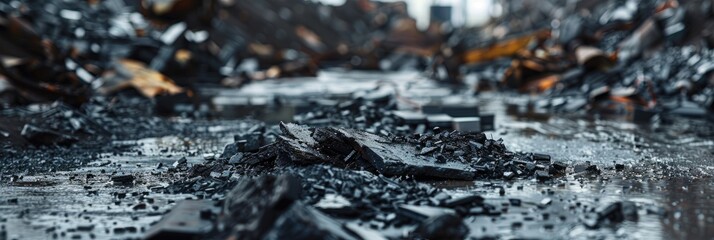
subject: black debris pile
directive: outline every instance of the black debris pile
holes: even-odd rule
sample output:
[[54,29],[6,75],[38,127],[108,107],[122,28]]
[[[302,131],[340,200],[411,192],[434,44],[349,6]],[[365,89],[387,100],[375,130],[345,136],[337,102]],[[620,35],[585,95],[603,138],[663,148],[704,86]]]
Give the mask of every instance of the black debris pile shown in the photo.
[[311,102],[309,111],[294,116],[294,121],[299,124],[315,127],[325,127],[329,126],[356,129],[360,129],[370,133],[386,136],[393,135],[404,136],[416,133],[422,134],[427,133],[434,133],[434,130],[458,130],[462,132],[480,132],[495,129],[494,123],[495,119],[493,114],[480,113],[476,102],[468,101],[460,101],[452,103],[429,103],[416,107],[402,109],[401,105],[405,105],[404,97],[399,98],[393,93],[378,89],[355,93],[352,99],[342,101],[325,99],[315,100]]
[[377,95],[366,97],[358,97],[354,99],[345,101],[325,100],[317,100],[312,103],[311,110],[306,113],[296,115],[294,119],[296,123],[316,127],[322,127],[331,126],[358,129],[363,129],[371,133],[380,134],[387,133],[394,130],[396,123],[395,119],[389,118],[388,113],[397,109],[397,103],[395,98],[391,94],[377,96]]
[[[101,159],[100,154],[118,155],[136,145],[137,139],[168,136],[182,136],[195,138],[209,136],[213,137],[230,136],[238,132],[244,132],[257,124],[251,121],[209,121],[198,119],[187,121],[172,121],[155,115],[155,102],[149,99],[119,95],[112,98],[94,97],[80,108],[73,107],[60,102],[48,104],[33,104],[26,106],[9,108],[0,110],[0,155],[7,163],[0,166],[0,170],[7,173],[20,172],[29,173],[63,171]],[[224,130],[211,131],[210,127],[219,124],[232,125]],[[140,151],[131,151],[141,156]]]
[[[22,107],[16,107],[0,110],[0,129],[3,133],[0,137],[0,155],[8,162],[0,167],[5,172],[21,172],[30,173],[46,171],[57,171],[66,170],[98,160],[101,153],[113,153],[121,150],[120,146],[108,144],[115,140],[125,140],[174,134],[181,131],[181,126],[163,120],[153,115],[150,101],[145,99],[133,98],[115,98],[111,100],[97,97],[85,104],[79,109],[60,102],[49,104],[35,104]],[[38,162],[30,159],[44,159]]]
[[[420,182],[413,178],[389,177],[362,170],[351,170],[323,165],[280,168],[270,173],[247,174],[233,180],[236,187],[219,189],[220,196],[213,199],[223,207],[219,212],[207,211],[216,204],[205,204],[196,207],[185,217],[193,222],[211,222],[220,228],[186,228],[187,231],[178,231],[178,227],[171,227],[171,223],[180,220],[173,217],[175,211],[183,212],[183,202],[149,231],[150,235],[182,234],[196,238],[215,238],[224,239],[229,236],[257,239],[288,235],[296,239],[311,239],[317,234],[335,236],[340,239],[463,239],[472,233],[483,237],[508,236],[485,229],[496,228],[544,227],[548,229],[569,229],[555,226],[555,222],[567,219],[577,219],[588,228],[615,226],[624,221],[638,221],[640,212],[648,211],[663,217],[661,208],[628,201],[615,202],[595,208],[580,201],[577,197],[570,198],[538,197],[534,198],[494,197],[485,198],[477,194],[458,194]],[[482,220],[492,224],[487,226],[468,224]],[[394,232],[395,228],[403,231]]]
[[553,161],[550,155],[539,153],[516,153],[508,151],[502,139],[495,140],[486,138],[484,133],[461,133],[457,131],[438,131],[433,134],[416,134],[402,138],[394,138],[398,142],[402,141],[416,146],[420,155],[432,155],[440,162],[453,161],[468,164],[476,170],[476,178],[504,179],[527,178],[534,175],[539,180],[546,180],[565,175],[568,165],[559,161]]
[[99,79],[112,64],[112,59],[125,57],[134,44],[130,41],[135,39],[146,25],[140,16],[131,16],[130,7],[121,1],[42,1],[30,2],[0,2],[0,41],[3,43],[0,52],[4,59],[0,66],[0,74],[4,75],[6,80],[15,87],[9,103],[22,104],[60,100],[77,107],[86,102],[95,94],[97,86],[101,85]]
[[655,104],[664,111],[678,115],[694,117],[704,117],[708,111],[714,110],[714,87],[712,73],[714,69],[714,52],[710,49],[702,49],[698,50],[692,47],[670,47],[657,53],[650,57],[633,63],[624,69],[621,82],[611,85],[611,93],[625,93],[621,97],[632,97],[627,92],[642,92],[642,87],[650,92],[649,98],[641,98],[648,95],[643,93],[637,94],[641,97],[637,101]]
[[19,149],[13,146],[6,146],[0,149],[0,156],[5,162],[0,167],[0,171],[7,174],[14,173],[28,174],[41,173],[46,173],[60,171],[67,171],[86,164],[92,161],[101,159],[97,151],[111,152],[117,150],[112,147],[93,146],[81,147],[75,145],[68,147],[54,148],[43,146],[37,148],[31,147],[32,148]]
[[[502,140],[487,139],[484,133],[461,133],[457,131],[438,131],[434,133],[403,136],[381,136],[358,130],[332,127],[313,128],[302,125],[280,123],[278,133],[274,133],[273,128],[257,125],[241,134],[235,136],[236,141],[225,146],[222,154],[215,159],[210,159],[203,163],[190,166],[186,170],[172,169],[178,173],[182,172],[186,175],[159,191],[169,193],[193,193],[207,198],[220,197],[225,190],[233,186],[240,176],[250,176],[273,171],[315,165],[327,165],[344,169],[360,170],[391,177],[413,177],[417,179],[450,179],[461,180],[484,179],[499,179],[510,180],[535,178],[540,181],[546,181],[564,176],[569,166],[563,162],[555,161],[548,155],[539,153],[516,153],[508,151]],[[254,144],[258,140],[264,144],[248,147],[248,143]],[[598,169],[594,164],[591,168]]]
[[212,199],[222,196],[236,184],[236,180],[240,178],[239,176],[254,176],[258,174],[256,171],[229,164],[226,159],[217,159],[206,163],[193,165],[187,170],[183,170],[175,168],[168,170],[173,173],[183,174],[181,178],[171,183],[169,186],[155,189],[153,190],[169,194],[188,193],[207,199]]
[[578,163],[573,166],[573,168],[574,174],[578,176],[599,175],[601,172],[597,165],[593,165],[589,160],[585,162]]
[[[530,103],[530,107],[556,112],[599,111],[631,114],[633,121],[648,122],[656,115],[663,112],[687,116],[703,117],[712,110],[713,97],[711,74],[711,61],[712,33],[704,29],[714,24],[714,12],[710,1],[614,1],[524,1],[523,5],[504,2],[505,13],[502,18],[479,28],[462,30],[452,36],[447,45],[441,48],[451,52],[455,49],[463,50],[446,58],[440,66],[447,70],[451,79],[476,78],[475,87],[482,92],[491,89],[515,89],[522,92],[542,93],[542,98]],[[436,55],[437,59],[444,57],[444,53]]]
[[[418,31],[403,2],[389,3],[366,1],[348,1],[337,7],[314,2],[274,0],[254,2],[230,1],[128,1],[87,1],[7,3],[0,4],[0,29],[3,33],[0,55],[6,56],[0,66],[1,79],[12,84],[17,96],[4,94],[3,98],[18,103],[23,103],[61,99],[74,107],[86,101],[97,91],[108,95],[132,87],[147,97],[182,94],[195,97],[195,82],[239,86],[254,80],[294,76],[315,75],[318,69],[336,66],[361,69],[430,69],[435,77],[462,83],[470,76],[475,77],[479,91],[493,87],[515,89],[526,92],[548,92],[546,99],[535,103],[536,107],[565,112],[594,109],[637,111],[637,120],[658,113],[663,109],[687,116],[697,115],[712,109],[712,90],[708,63],[711,57],[712,35],[707,27],[714,25],[711,2],[707,1],[584,1],[525,1],[521,4],[499,1],[506,13],[484,26],[467,29],[452,29],[434,22],[427,31]],[[371,112],[369,108],[351,110],[351,114],[366,110],[363,118],[356,118],[349,124],[373,126],[376,133],[392,123]],[[345,113],[342,108],[337,114],[316,114],[301,120],[321,122]],[[396,132],[404,129],[400,119],[394,119],[400,128],[386,131]],[[403,115],[410,120],[419,120],[413,115]]]
[[[355,1],[345,1],[342,5],[334,6],[312,1],[298,1],[270,0],[268,1],[217,1],[215,20],[211,26],[206,43],[215,43],[219,48],[208,48],[209,52],[218,60],[222,71],[238,81],[300,75],[314,75],[318,67],[328,67],[337,66],[355,69],[386,69],[397,70],[404,67],[411,68],[425,65],[422,56],[427,55],[442,42],[441,29],[428,32],[418,30],[415,21],[407,14],[407,4],[403,2]],[[253,63],[254,71],[248,71],[243,63]]]
[[[604,73],[581,74],[576,78],[559,82],[561,88],[551,92],[548,97],[533,103],[537,108],[548,109],[553,111],[570,112],[582,109],[595,109],[606,110],[616,113],[633,113],[633,120],[637,122],[649,122],[657,113],[665,113],[698,118],[705,118],[712,109],[714,101],[714,87],[711,80],[711,72],[713,68],[710,62],[714,59],[709,49],[697,50],[690,47],[681,48],[673,47],[654,53],[652,57],[636,61],[626,66],[611,69]],[[586,89],[587,96],[582,94],[583,89]]]
[[[469,230],[462,222],[462,218],[473,215],[468,209],[473,208],[495,209],[495,207],[485,203],[483,198],[477,195],[454,197],[431,186],[411,180],[403,180],[374,175],[367,171],[353,171],[324,166],[314,166],[294,171],[298,173],[302,180],[305,195],[304,202],[331,216],[342,219],[359,219],[359,225],[346,225],[347,228],[356,233],[368,233],[374,231],[411,226],[417,227],[407,236],[434,239],[462,239],[468,234]],[[373,232],[367,235],[381,236],[380,232]],[[362,234],[358,234],[364,239],[371,239]]]
[[0,55],[4,57],[0,67],[1,81],[11,83],[12,88],[2,88],[2,97],[16,104],[61,100],[78,107],[96,93],[109,94],[128,88],[134,88],[147,97],[185,93],[193,97],[193,88],[197,83],[235,87],[257,80],[282,77],[315,76],[319,68],[338,67],[361,69],[412,69],[424,66],[424,56],[428,56],[442,41],[442,33],[436,30],[427,32],[418,30],[414,19],[409,17],[406,3],[388,3],[373,1],[349,1],[339,6],[326,5],[315,1],[205,1],[187,0],[151,1],[80,1],[0,2]]
[[218,234],[237,239],[314,239],[319,238],[348,239],[358,239],[343,228],[339,223],[312,207],[299,202],[303,192],[299,179],[289,174],[282,174],[277,176],[271,175],[265,175],[252,179],[246,179],[239,182],[237,186],[227,194],[224,201],[223,216],[220,220],[225,226],[226,231]]
[[368,171],[354,171],[325,166],[311,166],[303,169],[290,169],[302,178],[305,202],[332,216],[375,220],[383,228],[405,223],[395,216],[398,210],[397,206],[402,204],[419,205],[440,205],[445,199],[445,194],[428,185],[406,180],[401,180],[375,175]]
[[[5,76],[2,81],[7,81],[15,87],[9,91],[18,90],[6,99],[16,103],[24,103],[60,99],[73,104],[81,104],[91,96],[91,87],[88,81],[92,80],[91,73],[82,67],[77,68],[78,62],[72,59],[73,53],[67,49],[57,45],[48,34],[56,33],[61,29],[48,26],[44,28],[36,28],[29,16],[43,11],[38,8],[32,10],[25,8],[18,8],[20,3],[2,2],[0,6],[0,40],[2,46],[0,50],[3,60],[0,64],[0,74]],[[40,15],[36,22],[40,25],[50,22],[62,21],[67,19],[59,17],[60,9],[48,7],[45,11],[56,11],[56,16]],[[61,11],[68,17],[74,18],[82,13],[74,10],[65,9]],[[73,34],[64,32],[66,35]],[[75,72],[75,67],[79,72]]]
[[499,179],[509,179],[536,176],[542,180],[565,174],[566,165],[558,162],[552,162],[549,155],[516,153],[508,151],[502,141],[489,139],[482,133],[464,133],[444,131],[436,134],[415,135],[407,137],[385,137],[357,130],[330,127],[320,128],[311,128],[300,125],[282,123],[280,127],[282,131],[275,142],[261,147],[255,152],[237,152],[229,158],[224,154],[230,164],[268,169],[284,166],[326,164],[349,169],[363,169],[388,176],[412,176],[420,178],[462,179],[466,180],[478,178]]
[[[109,94],[131,87],[151,98],[159,94],[172,95],[182,91],[171,79],[160,73],[159,60],[172,63],[161,62],[161,66],[182,63],[190,52],[170,51],[161,55],[164,59],[142,62],[142,54],[154,55],[145,46],[160,46],[170,44],[183,33],[174,29],[151,25],[139,12],[140,2],[129,2],[118,0],[110,1],[60,1],[6,2],[0,3],[0,41],[2,45],[0,52],[4,59],[0,65],[0,74],[4,75],[3,81],[10,83],[13,87],[3,94],[11,105],[23,105],[31,103],[60,100],[76,107],[86,102],[96,93]],[[167,53],[170,58],[165,60]]]
[[[208,218],[226,227],[210,233],[204,232],[198,236],[223,238],[231,236],[241,239],[282,238],[288,236],[292,239],[311,239],[332,236],[337,239],[387,239],[383,230],[395,227],[410,227],[411,231],[407,236],[412,237],[448,239],[463,239],[470,231],[464,224],[462,218],[471,215],[468,209],[473,207],[490,209],[495,207],[484,203],[483,198],[477,195],[462,197],[454,197],[426,184],[378,176],[366,171],[354,171],[325,166],[311,166],[307,167],[282,169],[273,175],[262,175],[252,178],[248,177],[240,180],[234,188],[226,193],[223,202],[222,217],[216,219]],[[150,231],[151,235],[166,235],[173,232],[165,225],[171,222],[172,212]],[[195,232],[188,231],[185,236],[194,236]],[[405,236],[394,236],[400,238]]]
[[77,108],[67,105],[62,102],[55,102],[51,104],[39,104],[5,109],[0,113],[8,124],[2,128],[9,132],[7,138],[16,139],[16,134],[23,138],[16,141],[9,141],[5,143],[22,145],[28,143],[35,145],[68,145],[81,140],[89,140],[103,142],[114,140],[143,138],[148,136],[167,135],[181,130],[180,128],[154,115],[153,103],[145,99],[119,96],[114,98],[95,97],[81,107]]

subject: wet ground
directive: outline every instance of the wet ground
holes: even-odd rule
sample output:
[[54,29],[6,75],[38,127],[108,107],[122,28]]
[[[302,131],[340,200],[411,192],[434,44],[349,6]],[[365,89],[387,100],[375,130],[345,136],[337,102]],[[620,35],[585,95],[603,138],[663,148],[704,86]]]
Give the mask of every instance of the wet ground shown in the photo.
[[[622,117],[601,116],[597,117],[563,116],[559,117],[526,111],[517,103],[528,100],[528,96],[500,96],[484,94],[477,97],[482,111],[496,114],[496,130],[486,132],[488,137],[501,138],[510,150],[549,153],[553,159],[571,164],[588,161],[599,166],[603,173],[597,176],[580,176],[576,174],[545,182],[529,180],[495,181],[436,181],[428,183],[455,194],[480,194],[497,206],[508,207],[507,198],[522,198],[523,204],[497,216],[477,216],[464,219],[472,237],[571,239],[599,238],[613,239],[710,239],[714,234],[714,205],[714,183],[710,180],[714,169],[714,130],[707,121],[672,117],[654,124],[635,124]],[[70,170],[32,174],[13,172],[3,173],[0,185],[0,239],[46,239],[57,238],[92,239],[141,238],[149,228],[179,200],[200,198],[217,195],[168,194],[158,190],[181,178],[186,172],[168,170],[174,163],[184,157],[189,165],[202,162],[213,154],[220,154],[224,145],[232,141],[232,136],[249,128],[253,124],[240,120],[214,120],[192,125],[196,134],[190,136],[174,135],[132,140],[113,141],[114,150],[100,153],[99,157]],[[638,220],[595,229],[586,226],[583,216],[600,206],[619,200],[629,200],[640,206]],[[323,76],[319,81],[324,89],[315,89],[315,80],[303,79],[292,82],[285,89],[293,88],[296,97],[307,89],[318,95],[328,92],[339,95],[342,90]],[[215,100],[226,113],[233,112],[235,91],[217,92]],[[373,74],[359,73],[351,78],[366,88],[384,83],[375,79]],[[111,177],[130,173],[137,178],[133,185],[124,185],[111,181]],[[281,116],[268,121],[282,120],[293,115],[297,110],[285,110]],[[187,123],[193,120],[174,118],[168,121]],[[276,89],[267,83],[252,88]],[[624,164],[624,170],[615,169],[615,164]],[[47,159],[26,159],[31,162],[47,161]],[[398,230],[386,236],[401,236]],[[413,74],[396,77],[414,78]]]

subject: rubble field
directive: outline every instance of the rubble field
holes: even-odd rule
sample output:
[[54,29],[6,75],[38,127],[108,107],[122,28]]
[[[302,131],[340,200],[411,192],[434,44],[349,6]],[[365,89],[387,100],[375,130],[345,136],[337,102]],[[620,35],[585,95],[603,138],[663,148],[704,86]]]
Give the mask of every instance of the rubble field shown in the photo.
[[[203,1],[194,0],[18,1],[0,2],[0,239],[593,239],[710,239],[714,234],[714,113],[714,0],[650,0],[569,1],[559,0],[483,1],[488,11],[471,13],[470,1],[430,1],[428,25],[414,11],[422,1],[347,0],[339,4],[305,0]],[[469,14],[488,16],[484,23],[469,26]]]

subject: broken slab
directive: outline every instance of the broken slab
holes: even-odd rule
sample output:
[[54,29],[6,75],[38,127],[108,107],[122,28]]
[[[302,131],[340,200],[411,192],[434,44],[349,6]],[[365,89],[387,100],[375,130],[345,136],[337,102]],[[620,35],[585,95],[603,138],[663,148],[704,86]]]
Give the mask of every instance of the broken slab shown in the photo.
[[285,123],[281,122],[279,126],[282,133],[291,139],[299,140],[297,141],[304,143],[309,146],[314,146],[318,143],[312,136],[312,132],[307,126],[294,124],[295,123]]
[[437,158],[430,156],[420,155],[414,146],[400,143],[393,143],[383,137],[369,133],[352,130],[332,129],[341,132],[352,140],[356,151],[382,174],[389,176],[410,176],[469,180],[475,178],[475,169],[465,164],[457,162],[453,162],[437,163]]
[[252,132],[250,133],[240,134],[233,137],[238,147],[238,151],[243,152],[254,152],[258,150],[262,146],[266,143],[262,132]]
[[[283,166],[296,164],[300,164],[304,165],[309,164],[314,164],[327,162],[330,160],[315,148],[307,143],[298,139],[293,139],[283,136],[279,136],[277,140],[277,147],[278,154],[276,162],[278,166]],[[311,137],[310,140],[314,141]]]
[[227,144],[226,144],[223,151],[220,156],[219,159],[229,159],[237,153],[238,153],[238,147],[236,142],[231,143]]
[[250,166],[259,165],[261,164],[274,165],[274,162],[277,157],[278,153],[277,148],[277,143],[266,145],[260,148],[258,152],[252,153],[247,153],[240,158],[241,159],[236,158],[233,164],[249,165]]
[[276,142],[262,147],[256,152],[246,153],[229,161],[230,164],[266,167],[267,168],[304,165],[325,164],[348,169],[361,169],[388,176],[412,176],[424,179],[446,179],[469,180],[477,178],[489,178],[508,179],[518,176],[534,176],[535,170],[547,170],[541,177],[559,176],[564,165],[555,166],[550,172],[551,157],[545,154],[534,154],[514,153],[507,150],[502,140],[487,139],[484,133],[475,132],[464,133],[457,131],[443,131],[435,129],[436,133],[416,134],[408,136],[384,136],[358,130],[333,127],[310,128],[302,125],[280,123],[281,134],[276,137]]
[[358,240],[358,238],[347,232],[340,223],[324,214],[312,207],[303,204],[299,202],[295,202],[292,206],[283,213],[274,223],[272,227],[262,239],[302,239],[306,240],[313,239],[329,239],[352,240]]
[[343,229],[341,224],[310,206],[305,205],[299,201],[302,189],[300,184],[301,180],[290,174],[283,174],[278,176],[270,175],[265,175],[252,179],[244,179],[232,190],[227,194],[223,210],[224,214],[222,221],[231,232],[228,238],[235,239],[341,239],[349,240],[359,239]]
[[223,209],[225,215],[223,222],[227,227],[232,228],[231,233],[237,239],[259,239],[268,232],[270,227],[283,212],[287,211],[295,201],[299,199],[301,191],[299,181],[294,176],[285,174],[280,176],[264,175],[254,179],[246,179],[239,182],[237,186],[227,194]]

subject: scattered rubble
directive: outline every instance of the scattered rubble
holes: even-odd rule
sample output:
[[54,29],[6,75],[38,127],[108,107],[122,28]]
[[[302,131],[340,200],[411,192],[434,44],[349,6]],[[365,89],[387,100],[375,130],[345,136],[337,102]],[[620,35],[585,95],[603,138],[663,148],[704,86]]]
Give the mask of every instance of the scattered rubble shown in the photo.
[[[459,179],[466,180],[479,178],[498,179],[531,176],[535,174],[542,178],[549,178],[553,176],[562,176],[565,172],[565,166],[561,163],[551,163],[550,156],[542,154],[526,154],[509,152],[500,140],[487,139],[483,133],[464,133],[443,131],[437,134],[417,134],[405,137],[385,137],[361,131],[331,127],[321,128],[310,128],[299,125],[282,123],[280,126],[282,133],[275,142],[259,148],[256,152],[245,150],[236,153],[230,157],[230,163],[240,165],[265,167],[325,164],[352,169],[365,169],[389,176],[413,176],[419,178]],[[222,158],[226,159],[231,152],[232,144],[229,144]]]
[[[712,111],[712,84],[710,80],[711,44],[711,34],[701,30],[699,26],[712,24],[711,4],[707,1],[602,1],[582,1],[557,4],[553,1],[546,4],[533,4],[532,9],[515,4],[503,3],[511,7],[503,18],[479,28],[462,31],[452,36],[448,43],[459,43],[445,46],[441,49],[462,49],[467,46],[465,51],[450,57],[454,61],[444,61],[452,80],[461,80],[470,76],[479,80],[475,87],[480,91],[495,87],[513,89],[523,92],[543,93],[530,104],[538,111],[544,110],[567,113],[581,111],[635,113],[635,122],[651,122],[658,113],[670,113],[687,116],[704,117],[704,112]],[[644,111],[653,113],[643,117],[636,113]],[[474,43],[488,43],[483,46],[473,46]],[[549,27],[544,26],[544,22],[555,24]],[[475,36],[482,41],[471,41]],[[552,15],[552,20],[542,17]],[[463,76],[455,71],[466,72]]]
[[363,129],[368,132],[380,135],[408,135],[414,132],[419,133],[426,133],[433,132],[433,129],[452,130],[458,130],[462,132],[477,132],[495,130],[494,115],[487,113],[480,113],[476,104],[465,100],[451,103],[436,102],[422,105],[419,109],[409,109],[399,110],[399,100],[394,94],[386,93],[380,93],[380,90],[365,92],[363,96],[357,95],[352,99],[344,101],[320,100],[314,101],[313,108],[308,112],[294,116],[295,123],[316,127],[333,126],[358,129]]
[[[713,221],[706,209],[687,214],[689,203],[703,209],[699,196],[712,191],[708,180],[713,131],[709,124],[714,110],[713,51],[714,4],[710,1],[591,1],[494,1],[494,19],[482,26],[470,28],[456,27],[435,11],[452,9],[434,5],[430,28],[420,31],[408,13],[408,2],[347,1],[338,7],[313,1],[199,1],[195,0],[89,1],[0,1],[0,181],[8,195],[0,197],[0,239],[45,238],[247,239],[429,239],[578,237],[629,238],[627,223],[654,222],[675,229],[705,226]],[[331,68],[423,72],[431,84],[413,88],[375,75],[373,89],[336,89],[327,97],[318,92],[278,93],[241,104],[266,108],[268,114],[287,99],[306,103],[282,113],[295,122],[275,124],[250,120],[224,121],[211,115],[220,107],[209,93],[268,82],[299,82]],[[503,122],[528,125],[532,119],[496,119],[482,93],[491,91],[528,93],[524,101],[506,98],[505,102],[519,111],[562,113],[591,112],[586,120],[558,119],[541,124],[571,134],[546,150],[540,144],[533,153],[517,151],[489,134],[509,137],[507,130],[496,127]],[[626,157],[613,154],[613,165],[588,149],[573,150],[580,138],[603,144],[601,149],[632,153]],[[617,135],[603,130],[600,114],[626,115],[634,124],[616,127]],[[174,148],[144,150],[145,138],[175,137]],[[706,123],[678,126],[671,116],[698,118]],[[17,237],[11,230],[31,222],[31,233]],[[659,138],[642,139],[636,128],[646,128]],[[197,136],[211,138],[210,144],[199,143]],[[683,237],[664,231],[660,238]],[[674,182],[673,171],[686,182]],[[57,198],[57,190],[73,196]],[[663,196],[650,201],[647,194]],[[682,221],[682,214],[693,215]]]

